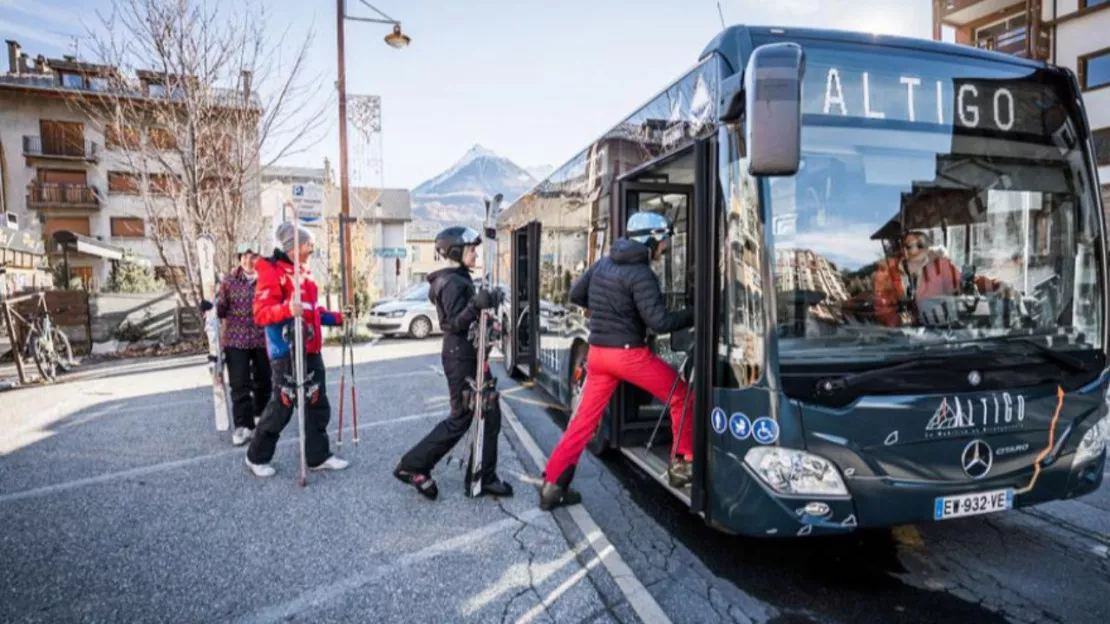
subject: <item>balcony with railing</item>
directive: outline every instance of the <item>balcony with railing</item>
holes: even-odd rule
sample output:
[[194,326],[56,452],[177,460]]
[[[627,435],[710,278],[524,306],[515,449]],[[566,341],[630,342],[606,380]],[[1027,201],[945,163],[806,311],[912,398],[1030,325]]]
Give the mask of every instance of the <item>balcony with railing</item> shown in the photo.
[[27,205],[28,209],[67,209],[98,210],[102,204],[99,192],[93,187],[81,184],[52,183],[34,182],[28,186]]
[[940,0],[938,16],[941,23],[951,26],[963,26],[971,22],[983,19],[988,16],[1011,8],[1017,5],[1025,6],[1024,0]]
[[95,142],[84,140],[49,140],[45,141],[39,136],[23,136],[23,156],[30,158],[75,161],[83,161],[93,163],[98,161],[100,157],[100,146]]

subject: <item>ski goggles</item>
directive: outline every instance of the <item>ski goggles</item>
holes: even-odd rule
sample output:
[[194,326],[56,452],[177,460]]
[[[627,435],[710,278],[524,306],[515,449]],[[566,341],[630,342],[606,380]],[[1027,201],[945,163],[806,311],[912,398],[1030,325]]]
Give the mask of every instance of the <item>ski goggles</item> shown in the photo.
[[460,244],[464,246],[477,245],[482,242],[481,235],[476,231],[470,228],[466,228],[460,236]]

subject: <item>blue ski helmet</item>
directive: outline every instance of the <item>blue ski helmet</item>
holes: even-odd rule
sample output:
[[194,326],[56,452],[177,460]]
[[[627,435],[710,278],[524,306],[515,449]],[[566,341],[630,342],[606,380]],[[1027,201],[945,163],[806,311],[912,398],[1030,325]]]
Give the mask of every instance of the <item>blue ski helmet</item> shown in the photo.
[[661,242],[668,239],[673,233],[673,227],[668,219],[660,214],[649,212],[637,212],[628,219],[626,230],[626,237],[646,245],[652,250]]

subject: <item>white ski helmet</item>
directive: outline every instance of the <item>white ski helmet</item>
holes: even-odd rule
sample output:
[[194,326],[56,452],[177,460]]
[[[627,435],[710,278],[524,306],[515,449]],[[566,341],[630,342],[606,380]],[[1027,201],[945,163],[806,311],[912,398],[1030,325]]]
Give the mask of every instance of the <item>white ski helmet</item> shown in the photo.
[[653,250],[661,242],[673,236],[673,226],[667,218],[659,214],[647,211],[634,213],[628,220],[626,230],[626,237],[646,245]]

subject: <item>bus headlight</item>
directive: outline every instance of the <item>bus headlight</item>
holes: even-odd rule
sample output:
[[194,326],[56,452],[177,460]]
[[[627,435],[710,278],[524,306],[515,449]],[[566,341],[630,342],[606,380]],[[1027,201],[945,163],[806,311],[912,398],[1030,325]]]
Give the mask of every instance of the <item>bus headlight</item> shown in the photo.
[[847,489],[836,467],[829,461],[816,455],[795,449],[762,446],[750,449],[745,457],[745,463],[768,485],[778,493],[792,495],[848,495]]
[[1077,466],[1088,461],[1098,458],[1107,446],[1107,442],[1110,438],[1110,416],[1104,416],[1089,429],[1079,443],[1073,465]]

